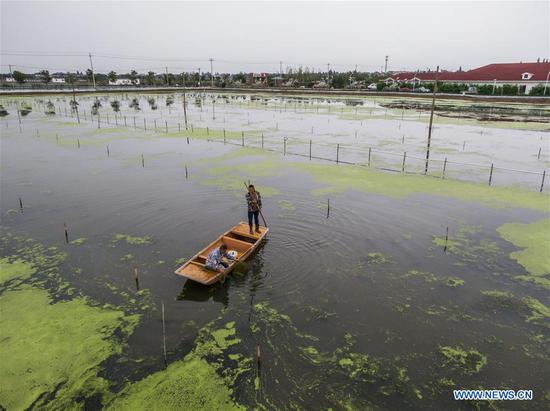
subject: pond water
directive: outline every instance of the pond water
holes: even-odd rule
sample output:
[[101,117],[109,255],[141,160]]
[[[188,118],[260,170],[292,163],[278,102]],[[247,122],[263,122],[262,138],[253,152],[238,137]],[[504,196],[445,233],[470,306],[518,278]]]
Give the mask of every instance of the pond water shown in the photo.
[[[63,112],[65,102],[53,99],[58,115],[46,117],[35,100],[35,110],[22,119],[21,131],[8,101],[4,102],[11,116],[1,120],[1,164],[2,256],[6,264],[30,263],[37,271],[27,277],[3,273],[0,300],[25,309],[24,301],[9,297],[34,289],[46,290],[52,298],[50,308],[84,296],[89,310],[120,311],[135,324],[105,333],[105,339],[117,337],[114,351],[89,363],[104,383],[71,389],[69,382],[83,375],[47,374],[41,390],[29,398],[17,397],[17,388],[0,389],[0,405],[7,409],[58,407],[61,396],[86,409],[129,408],[136,397],[143,407],[160,390],[158,409],[189,409],[197,404],[188,392],[178,404],[178,366],[199,359],[209,364],[221,380],[185,381],[228,389],[223,409],[239,405],[252,409],[477,409],[492,406],[502,409],[544,409],[550,402],[550,297],[548,293],[548,221],[550,206],[547,194],[538,192],[538,181],[496,173],[496,186],[520,183],[526,189],[487,187],[485,176],[467,169],[468,180],[484,182],[477,184],[387,172],[289,155],[305,149],[312,130],[319,156],[326,156],[336,140],[345,147],[341,160],[359,162],[361,150],[389,139],[388,151],[403,149],[420,156],[426,123],[411,111],[384,119],[384,112],[372,102],[377,118],[355,119],[355,112],[316,113],[322,102],[285,110],[282,101],[249,107],[231,96],[198,106],[191,98],[187,113],[189,130],[185,131],[180,94],[173,107],[151,110],[144,95],[140,97],[140,112],[128,108],[128,96],[116,121],[107,101],[102,100],[99,128],[83,110],[94,102],[90,96],[79,97],[81,124]],[[176,267],[237,222],[246,220],[243,181],[252,181],[264,197],[264,213],[271,231],[267,240],[247,262],[247,269],[212,287],[204,287],[173,274]],[[539,172],[548,164],[547,132],[483,127],[470,124],[440,125],[436,129],[434,154],[466,162],[489,162]],[[534,401],[509,403],[455,402],[451,396],[454,388],[534,389]],[[503,234],[511,222],[535,230],[542,226],[541,243],[525,244]],[[14,386],[30,384],[29,370],[9,374]],[[536,268],[513,253],[524,248],[536,255]],[[37,338],[23,341],[40,351],[50,337]],[[147,119],[148,130],[133,128],[133,116]],[[15,356],[9,342],[1,341],[2,357]],[[281,153],[280,140],[287,135],[289,154]],[[66,255],[48,265],[48,252]],[[147,391],[155,378],[167,385]],[[33,328],[41,319],[30,317],[23,323]],[[57,334],[72,325],[59,323]],[[245,148],[233,145],[241,143],[244,130]],[[50,365],[61,360],[52,354]],[[265,150],[259,150],[263,132]],[[461,151],[466,137],[468,150]],[[225,127],[227,144],[222,144]]]

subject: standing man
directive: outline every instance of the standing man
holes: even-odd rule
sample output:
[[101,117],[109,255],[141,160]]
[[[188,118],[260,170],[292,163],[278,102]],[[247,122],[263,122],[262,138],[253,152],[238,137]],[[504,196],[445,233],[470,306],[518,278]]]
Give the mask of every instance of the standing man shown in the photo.
[[248,208],[248,212],[249,230],[250,234],[253,234],[253,217],[255,223],[256,229],[256,233],[260,233],[259,224],[259,213],[262,207],[261,195],[257,190],[256,192],[254,185],[250,184],[248,188],[248,194],[247,192],[246,197]]

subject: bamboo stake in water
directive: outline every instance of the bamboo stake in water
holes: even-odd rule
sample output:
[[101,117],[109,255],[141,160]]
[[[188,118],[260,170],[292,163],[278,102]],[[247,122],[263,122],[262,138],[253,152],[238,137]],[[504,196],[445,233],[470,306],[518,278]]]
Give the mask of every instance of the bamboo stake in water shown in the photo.
[[327,219],[329,218],[330,210],[330,200],[331,199],[327,198],[327,213],[326,217]]
[[142,166],[144,169],[144,156],[142,153],[141,158],[142,162]]
[[134,268],[134,275],[136,287],[137,291],[141,290],[140,289],[139,283],[138,270],[137,268]]
[[107,144],[106,147],[107,156],[110,157],[110,152],[109,147]]
[[405,171],[406,154],[406,153],[407,152],[404,152],[402,164],[402,173],[406,172]]
[[166,367],[167,365],[167,359],[166,344],[165,325],[165,312],[164,303],[165,302],[161,301],[162,313],[162,325],[163,341],[163,345],[164,363]]
[[448,233],[449,229],[447,225],[446,230],[445,243],[444,248],[444,252],[446,252],[448,244]]
[[80,147],[80,142],[78,137],[77,139],[77,145],[79,149]]
[[540,160],[541,152],[541,147],[539,147],[538,156],[537,154],[537,159]]
[[445,157],[444,162],[442,175],[442,179],[445,179],[445,175],[447,162],[447,157]]
[[69,243],[68,230],[66,223],[64,223],[64,229],[65,239],[67,244]]
[[242,131],[242,145],[244,148],[244,131]]
[[491,186],[492,179],[493,173],[494,164],[492,162],[490,172],[489,181],[488,185]]
[[185,178],[188,179],[188,171],[187,164],[185,164]]
[[24,213],[23,202],[22,204],[22,199],[23,198],[19,197],[19,202],[21,215],[22,214]]
[[542,180],[540,188],[539,192],[540,191],[542,193],[544,185],[545,180],[546,170],[544,170],[543,173]]

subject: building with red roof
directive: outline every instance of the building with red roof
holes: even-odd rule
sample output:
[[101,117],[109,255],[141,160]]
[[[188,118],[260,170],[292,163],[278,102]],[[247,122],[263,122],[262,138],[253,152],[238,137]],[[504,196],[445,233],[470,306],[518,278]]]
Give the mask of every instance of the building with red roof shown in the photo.
[[[539,85],[548,85],[550,74],[550,61],[544,61],[542,62],[518,63],[499,63],[487,65],[467,71],[455,71],[457,72],[443,71],[438,73],[438,82],[447,83],[458,83],[467,84],[473,86],[484,84],[498,85],[507,84],[519,86],[519,92],[524,94],[529,93],[532,87]],[[386,83],[408,83],[419,84],[423,82],[434,82],[436,74],[435,70],[426,72],[401,72],[395,73],[386,79]]]

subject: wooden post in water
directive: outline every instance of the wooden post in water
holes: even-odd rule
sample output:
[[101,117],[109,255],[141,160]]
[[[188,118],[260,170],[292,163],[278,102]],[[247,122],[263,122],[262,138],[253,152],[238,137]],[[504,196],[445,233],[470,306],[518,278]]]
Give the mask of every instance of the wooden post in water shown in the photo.
[[65,239],[67,244],[69,243],[68,230],[66,223],[64,223],[64,229]]
[[491,166],[489,180],[488,185],[491,186],[493,171],[494,165],[492,162]]
[[224,127],[223,132],[223,140],[225,146],[226,143],[226,131]]
[[286,156],[286,143],[287,139],[286,135],[283,139],[284,149],[283,151],[285,156]]
[[339,144],[337,144],[336,153],[336,162],[338,165],[339,161]]
[[184,119],[185,125],[186,131],[188,127],[187,122],[186,104],[186,98],[185,89],[183,92],[183,101]]
[[327,198],[327,213],[326,217],[327,219],[329,218],[330,210],[330,200],[331,199]]
[[110,157],[110,154],[109,147],[107,144],[106,147],[107,156]]
[[78,137],[77,140],[77,147],[80,148],[80,142]]
[[446,252],[448,244],[448,233],[449,229],[447,225],[446,230],[445,243],[444,248],[444,252]]
[[537,154],[537,159],[540,160],[541,152],[541,147],[539,147],[538,156]]
[[139,291],[140,289],[139,283],[138,270],[137,268],[134,268],[134,277],[136,286],[136,290]]
[[442,175],[442,179],[445,179],[445,175],[447,162],[447,157],[445,157],[444,162]]
[[21,215],[22,214],[24,213],[23,202],[22,204],[22,199],[23,198],[19,197],[19,202]]
[[141,157],[142,163],[142,168],[144,168],[144,156],[142,153]]
[[309,160],[313,159],[312,158],[312,141],[310,138],[309,145]]
[[161,301],[162,315],[162,324],[163,344],[163,348],[164,360],[165,368],[167,365],[167,358],[166,345],[165,326],[165,312],[164,303],[162,299]]
[[167,135],[168,133],[168,129],[167,120],[165,120],[165,131]]
[[261,136],[261,147],[263,150],[264,146],[264,134],[262,131]]
[[433,118],[435,107],[435,102],[437,90],[437,83],[439,70],[439,66],[437,66],[436,71],[433,91],[432,100],[432,104],[429,123],[428,134],[428,139],[426,153],[426,160],[424,174],[428,174],[429,160],[429,156],[431,140],[433,122]]
[[369,147],[368,156],[368,167],[372,166],[371,165],[371,147]]
[[242,131],[242,145],[244,148],[244,131]]
[[545,180],[546,170],[544,170],[543,173],[542,180],[539,192],[541,192],[542,193],[544,185]]
[[185,178],[188,179],[188,171],[187,164],[185,164]]
[[406,153],[407,152],[404,152],[402,164],[402,173],[406,172],[405,171],[406,154]]

